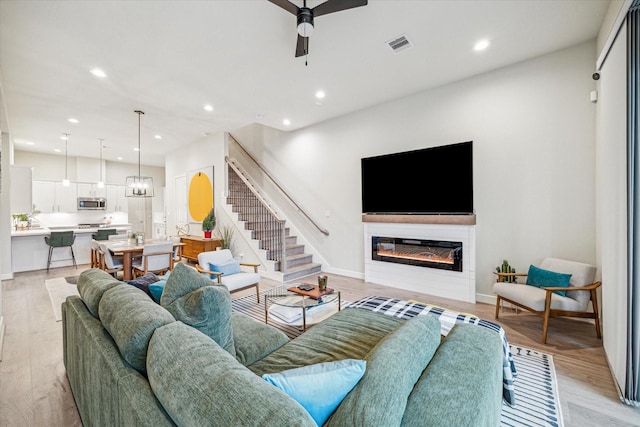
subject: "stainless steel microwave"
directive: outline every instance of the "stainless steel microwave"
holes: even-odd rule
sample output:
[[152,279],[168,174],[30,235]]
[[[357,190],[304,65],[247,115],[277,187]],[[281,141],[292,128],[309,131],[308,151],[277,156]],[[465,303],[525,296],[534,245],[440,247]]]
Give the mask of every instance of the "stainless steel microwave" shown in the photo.
[[93,198],[79,197],[77,206],[78,210],[106,210],[106,198]]

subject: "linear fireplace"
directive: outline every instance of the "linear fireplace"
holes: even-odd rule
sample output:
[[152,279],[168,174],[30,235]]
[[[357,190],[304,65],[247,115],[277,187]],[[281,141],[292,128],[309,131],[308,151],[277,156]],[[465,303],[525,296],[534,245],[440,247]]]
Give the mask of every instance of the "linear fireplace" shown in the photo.
[[438,240],[428,240],[373,236],[371,237],[372,247],[372,260],[395,263],[463,272],[462,255],[462,242],[458,242]]

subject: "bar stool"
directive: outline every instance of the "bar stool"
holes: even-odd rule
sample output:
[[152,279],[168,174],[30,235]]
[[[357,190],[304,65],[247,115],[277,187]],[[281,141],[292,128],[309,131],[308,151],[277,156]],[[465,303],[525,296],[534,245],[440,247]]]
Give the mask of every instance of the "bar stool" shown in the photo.
[[49,236],[44,237],[45,241],[49,247],[47,266],[47,272],[49,272],[53,250],[54,248],[65,247],[70,247],[73,263],[73,264],[77,270],[77,266],[72,246],[75,241],[75,236],[73,231],[64,231],[60,232],[51,232]]

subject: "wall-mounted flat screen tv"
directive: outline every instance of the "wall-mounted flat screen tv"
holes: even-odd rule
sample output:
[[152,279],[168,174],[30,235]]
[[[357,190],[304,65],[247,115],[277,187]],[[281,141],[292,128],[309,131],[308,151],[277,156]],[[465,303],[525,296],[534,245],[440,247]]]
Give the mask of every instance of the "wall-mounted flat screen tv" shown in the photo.
[[473,214],[473,149],[472,141],[366,158],[361,158],[362,196],[362,212],[368,214]]

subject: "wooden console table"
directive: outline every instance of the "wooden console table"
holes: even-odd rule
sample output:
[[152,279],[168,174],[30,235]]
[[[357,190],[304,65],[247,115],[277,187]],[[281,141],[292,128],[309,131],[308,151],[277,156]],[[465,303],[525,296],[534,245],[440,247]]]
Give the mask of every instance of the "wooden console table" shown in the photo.
[[202,252],[215,251],[217,247],[222,247],[222,241],[219,239],[206,239],[202,237],[189,235],[190,236],[181,236],[181,242],[186,245],[182,248],[182,257],[194,262],[197,263],[198,254]]

